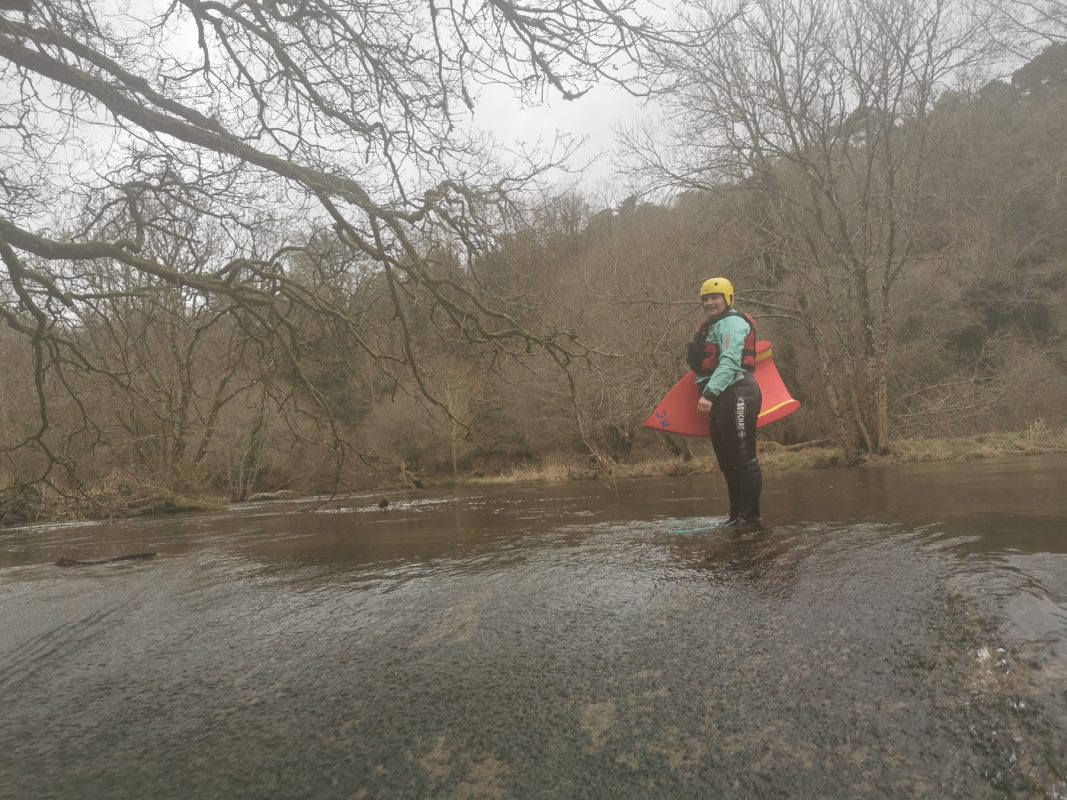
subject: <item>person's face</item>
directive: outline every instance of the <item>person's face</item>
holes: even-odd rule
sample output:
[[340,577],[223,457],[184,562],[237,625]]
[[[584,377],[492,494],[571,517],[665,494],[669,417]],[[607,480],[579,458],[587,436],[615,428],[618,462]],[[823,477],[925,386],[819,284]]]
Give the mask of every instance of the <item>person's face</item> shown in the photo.
[[701,300],[704,311],[710,315],[718,315],[724,313],[727,309],[727,304],[724,295],[720,293],[714,293],[712,294],[704,295]]

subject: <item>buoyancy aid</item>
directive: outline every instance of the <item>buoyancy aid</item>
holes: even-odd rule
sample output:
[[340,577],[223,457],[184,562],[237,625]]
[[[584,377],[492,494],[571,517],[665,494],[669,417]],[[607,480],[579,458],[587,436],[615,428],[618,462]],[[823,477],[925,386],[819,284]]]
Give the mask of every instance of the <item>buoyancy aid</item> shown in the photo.
[[708,318],[701,323],[693,337],[693,343],[690,348],[689,365],[700,377],[710,376],[718,366],[720,354],[718,345],[707,341],[707,334],[712,326],[728,316],[741,316],[749,325],[749,331],[744,340],[742,352],[741,368],[749,372],[755,372],[756,340],[754,320],[747,314],[730,307],[724,314]]

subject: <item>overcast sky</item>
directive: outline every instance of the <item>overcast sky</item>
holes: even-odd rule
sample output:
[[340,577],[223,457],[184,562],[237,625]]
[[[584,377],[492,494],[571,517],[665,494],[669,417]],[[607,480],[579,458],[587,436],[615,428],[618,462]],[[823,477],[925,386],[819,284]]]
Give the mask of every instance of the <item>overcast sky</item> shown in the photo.
[[612,128],[653,114],[653,109],[643,107],[641,101],[618,87],[605,85],[595,87],[576,101],[566,101],[553,94],[543,104],[522,108],[510,89],[497,86],[484,87],[479,91],[474,112],[474,123],[492,133],[501,143],[534,145],[538,140],[551,143],[557,132],[586,140],[575,167],[593,160],[578,183],[582,191],[590,195],[604,192],[615,202],[629,194],[622,180],[613,176],[611,158],[616,149],[616,136]]

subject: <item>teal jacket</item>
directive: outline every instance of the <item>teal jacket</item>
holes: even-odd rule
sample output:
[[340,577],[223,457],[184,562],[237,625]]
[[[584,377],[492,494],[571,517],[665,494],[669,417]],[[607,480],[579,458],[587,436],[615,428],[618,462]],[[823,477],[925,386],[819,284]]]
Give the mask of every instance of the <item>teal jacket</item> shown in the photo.
[[706,339],[708,343],[717,345],[719,350],[718,366],[710,376],[695,378],[704,396],[713,401],[727,388],[743,378],[746,374],[741,362],[745,339],[752,328],[742,316],[728,315],[709,327]]

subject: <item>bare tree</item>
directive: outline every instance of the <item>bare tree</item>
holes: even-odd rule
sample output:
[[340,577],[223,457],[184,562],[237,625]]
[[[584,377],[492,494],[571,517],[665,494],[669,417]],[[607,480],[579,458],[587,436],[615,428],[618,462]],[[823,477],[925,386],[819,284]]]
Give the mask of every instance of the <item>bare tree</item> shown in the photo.
[[1067,3],[1062,0],[1000,0],[996,2],[989,2],[989,8],[995,21],[997,33],[1006,41],[1012,43],[1026,54],[1032,54],[1034,47],[1039,47],[1052,42],[1067,42]]
[[[66,392],[83,417],[85,430],[97,427],[69,374],[90,370],[121,383],[124,375],[94,361],[80,334],[110,316],[115,298],[182,290],[182,303],[232,316],[267,363],[285,362],[291,379],[320,407],[339,454],[351,449],[333,422],[333,409],[307,360],[301,326],[314,319],[391,380],[404,372],[435,403],[420,371],[412,329],[428,304],[452,334],[505,354],[534,346],[564,365],[577,347],[538,321],[517,321],[476,272],[443,274],[427,254],[436,242],[447,242],[470,263],[493,246],[494,228],[513,211],[512,199],[567,155],[566,148],[532,159],[506,153],[471,130],[468,115],[484,82],[505,82],[535,97],[547,88],[573,100],[602,78],[643,92],[644,44],[659,37],[631,0],[592,0],[464,3],[447,0],[243,0],[177,0],[134,8],[77,0],[38,0],[0,13],[0,317],[31,349],[38,422],[15,446],[41,454],[40,468],[27,479],[49,479],[58,463],[70,466],[54,422],[55,391]],[[359,262],[373,265],[392,313],[400,349],[380,348],[375,327],[336,294],[306,280],[308,219],[320,222]],[[132,278],[122,287],[101,286],[95,275],[121,271]],[[210,234],[178,224],[187,212],[212,222]],[[431,299],[417,311],[410,302],[418,293]],[[203,258],[166,257],[179,251]]]
[[898,301],[893,288],[910,271],[938,261],[944,249],[928,244],[926,214],[941,201],[927,170],[941,143],[930,135],[929,115],[941,92],[961,76],[985,63],[994,53],[983,21],[952,0],[827,0],[798,4],[784,0],[757,0],[724,10],[712,2],[693,7],[689,20],[694,28],[724,25],[722,35],[703,46],[696,58],[690,51],[670,60],[678,79],[664,124],[669,140],[665,147],[648,131],[630,131],[627,137],[637,173],[653,186],[714,192],[722,195],[724,213],[747,227],[733,265],[747,302],[769,314],[789,319],[804,329],[817,356],[821,383],[837,423],[837,437],[848,452],[884,450],[889,444],[889,363]]

